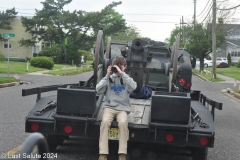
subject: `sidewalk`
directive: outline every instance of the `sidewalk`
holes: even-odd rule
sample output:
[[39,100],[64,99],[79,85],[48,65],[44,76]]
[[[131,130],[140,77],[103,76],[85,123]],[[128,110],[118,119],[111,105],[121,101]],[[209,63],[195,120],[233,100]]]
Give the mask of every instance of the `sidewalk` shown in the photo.
[[217,74],[217,77],[224,79],[226,81],[218,82],[214,82],[217,83],[230,83],[234,84],[235,79],[230,77],[225,76],[220,74]]
[[[39,75],[50,76],[54,76],[49,74],[43,74],[50,71],[51,70],[45,70],[43,71],[39,71],[28,73],[26,74],[31,75]],[[59,70],[59,69],[58,68],[58,70]]]

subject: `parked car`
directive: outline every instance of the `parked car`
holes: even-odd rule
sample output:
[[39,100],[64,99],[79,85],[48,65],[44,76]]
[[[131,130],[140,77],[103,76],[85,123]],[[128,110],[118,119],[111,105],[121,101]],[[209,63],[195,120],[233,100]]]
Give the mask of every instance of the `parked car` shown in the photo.
[[218,65],[223,62],[228,64],[227,58],[221,57],[217,57],[216,60],[216,65]]
[[[212,66],[212,60],[208,60],[204,58],[204,68],[206,68]],[[200,66],[200,60],[198,58],[196,61],[196,65]]]

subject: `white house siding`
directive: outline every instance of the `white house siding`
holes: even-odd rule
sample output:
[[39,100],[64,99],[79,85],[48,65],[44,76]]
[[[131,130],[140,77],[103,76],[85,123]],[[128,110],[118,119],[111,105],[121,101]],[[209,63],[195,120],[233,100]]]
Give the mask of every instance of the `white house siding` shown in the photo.
[[238,25],[234,25],[236,26],[231,29],[227,31],[226,39],[225,44],[226,44],[225,47],[225,56],[223,57],[227,57],[228,53],[230,53],[231,54],[231,58],[233,63],[237,63],[240,58],[240,26]]

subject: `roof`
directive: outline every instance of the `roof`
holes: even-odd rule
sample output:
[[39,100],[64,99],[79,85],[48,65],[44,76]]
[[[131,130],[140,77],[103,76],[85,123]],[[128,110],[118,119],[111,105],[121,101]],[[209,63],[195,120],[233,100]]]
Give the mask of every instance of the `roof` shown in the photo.
[[240,46],[240,40],[235,40],[227,39],[226,42],[229,43],[234,44],[232,45]]
[[[217,29],[223,30],[224,35],[227,36],[229,31],[235,28],[240,27],[240,24],[217,24]],[[208,25],[208,28],[212,26],[212,25],[210,22]]]

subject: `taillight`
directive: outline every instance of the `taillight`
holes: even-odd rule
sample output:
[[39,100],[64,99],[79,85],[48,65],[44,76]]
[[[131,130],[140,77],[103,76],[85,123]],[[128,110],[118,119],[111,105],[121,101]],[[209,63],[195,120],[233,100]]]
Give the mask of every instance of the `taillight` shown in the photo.
[[174,138],[173,134],[167,134],[165,137],[165,138],[167,142],[171,142],[175,139]]
[[185,85],[189,88],[192,86],[190,85],[192,84],[188,83]]
[[32,123],[31,126],[32,131],[38,131],[39,129],[39,124],[37,123]]
[[208,138],[204,137],[200,138],[200,143],[203,145],[207,145],[209,141]]
[[68,134],[72,132],[72,127],[69,125],[65,126],[64,129],[65,133],[69,133]]
[[180,79],[179,82],[179,83],[182,87],[185,83],[185,80],[184,79]]

